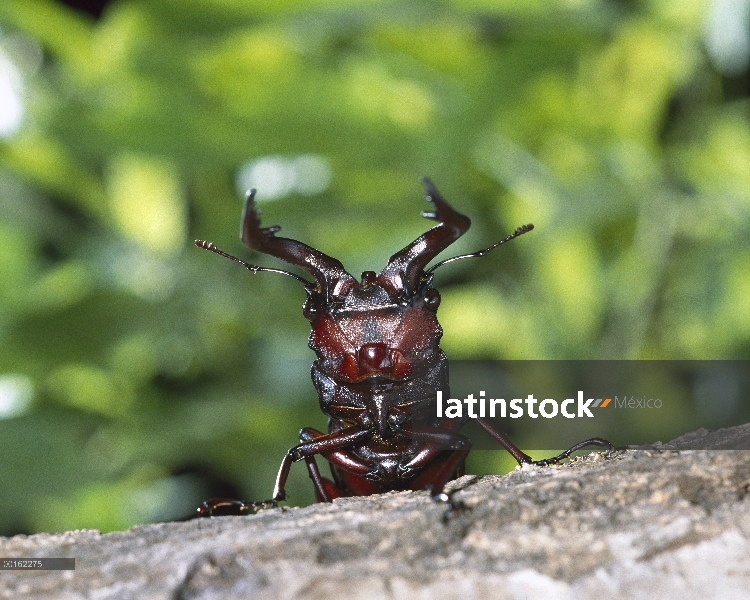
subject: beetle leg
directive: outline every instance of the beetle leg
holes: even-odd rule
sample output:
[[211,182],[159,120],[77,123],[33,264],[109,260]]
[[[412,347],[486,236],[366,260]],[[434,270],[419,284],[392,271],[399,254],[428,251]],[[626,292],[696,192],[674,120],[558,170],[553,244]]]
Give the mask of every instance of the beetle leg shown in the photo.
[[[438,455],[446,450],[446,446],[442,440],[438,442],[434,441],[430,441],[420,448],[416,454],[407,462],[399,465],[399,471],[405,479],[409,478],[410,474],[427,465]],[[456,431],[462,424],[461,420],[457,419],[447,419],[436,427],[418,426],[415,428],[410,424],[408,428],[398,428],[403,435],[417,439],[423,439],[411,434],[414,430],[423,432],[430,431],[435,432]]]
[[[436,462],[434,466],[413,480],[412,489],[431,489],[433,500],[450,502],[448,496],[443,493],[444,486],[453,476],[471,449],[472,443],[468,437],[462,434],[440,428],[424,426],[417,426],[404,433],[415,439],[428,442],[429,449],[420,452],[401,468],[406,472],[412,471],[417,468],[432,461],[447,449],[453,451],[441,464]],[[444,427],[455,425],[451,424]]]
[[[454,451],[436,472],[429,472],[416,478],[414,484],[416,489],[424,488],[425,482],[421,479],[428,479],[432,487],[433,498],[443,493],[443,488],[471,449],[471,440],[463,434],[449,431],[420,430],[410,432],[413,438],[430,442],[436,446],[442,446],[442,450],[449,449]],[[405,467],[411,467],[408,462]],[[435,455],[439,454],[438,450]]]
[[319,436],[304,442],[289,450],[283,460],[278,473],[273,495],[271,502],[278,502],[286,499],[285,488],[292,462],[296,462],[318,454],[323,454],[334,451],[352,444],[356,441],[372,434],[369,430],[356,427],[351,427],[334,433]]
[[541,466],[546,466],[550,464],[555,464],[567,458],[574,452],[588,446],[599,446],[607,449],[606,456],[610,457],[615,447],[608,441],[601,438],[593,438],[580,442],[557,456],[542,460],[534,461],[519,449],[508,439],[506,435],[499,432],[488,422],[479,417],[477,420],[482,428],[497,441],[515,458],[519,465],[530,464]]
[[454,474],[461,465],[471,449],[469,441],[469,446],[456,450],[435,470],[429,470],[418,477],[414,481],[414,489],[430,489],[433,501],[449,501],[448,495],[443,492],[444,485],[452,479]]
[[540,466],[546,466],[550,464],[555,464],[569,457],[573,452],[589,446],[598,446],[606,448],[605,456],[610,457],[616,448],[608,441],[602,438],[591,438],[578,443],[572,447],[558,455],[550,458],[536,461],[532,461],[532,464]]
[[277,503],[271,500],[259,502],[246,502],[238,500],[223,498],[213,498],[203,502],[197,511],[199,517],[226,516],[232,515],[237,516],[255,512],[263,508],[276,507]]
[[507,450],[520,465],[533,463],[532,459],[515,446],[507,437],[506,435],[500,432],[492,426],[489,422],[479,417],[477,420],[480,426],[494,439]]
[[[343,492],[338,488],[334,482],[321,476],[319,469],[314,456],[310,456],[305,459],[310,477],[315,487],[317,502],[330,502],[334,499],[342,496]],[[349,455],[341,450],[328,452],[321,452],[321,455],[330,462],[343,467],[345,466],[352,470],[352,466],[358,473],[367,473],[370,469],[369,465],[360,462],[358,463]],[[306,442],[326,435],[312,428],[303,428],[300,433],[300,442]]]
[[309,475],[315,487],[315,494],[317,502],[330,502],[341,495],[340,491],[336,487],[332,481],[321,476],[319,469],[314,456],[310,456],[305,459]]
[[[343,450],[326,450],[319,452],[327,461],[350,472],[360,475],[368,475],[372,470],[372,465],[362,460]],[[304,442],[320,438],[326,435],[312,428],[304,428],[300,434],[300,439]]]

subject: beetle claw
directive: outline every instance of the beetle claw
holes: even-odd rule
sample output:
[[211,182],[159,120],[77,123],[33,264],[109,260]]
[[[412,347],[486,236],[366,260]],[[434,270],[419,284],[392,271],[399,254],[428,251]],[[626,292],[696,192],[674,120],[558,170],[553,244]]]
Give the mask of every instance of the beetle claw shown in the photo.
[[204,502],[197,510],[199,517],[232,516],[240,516],[248,514],[253,514],[262,509],[274,508],[278,508],[278,501],[284,498],[267,500],[259,502],[246,502],[238,500],[222,498],[213,498]]
[[400,464],[397,467],[397,471],[399,479],[409,480],[412,478],[412,474],[416,471],[413,468]]
[[450,503],[450,499],[449,495],[444,492],[443,492],[438,493],[431,496],[431,500],[435,503]]
[[445,504],[446,508],[442,518],[443,523],[446,523],[457,516],[462,512],[469,510],[469,507],[459,501],[455,501],[451,498],[454,492],[450,494],[443,492],[432,494],[431,499],[433,503]]

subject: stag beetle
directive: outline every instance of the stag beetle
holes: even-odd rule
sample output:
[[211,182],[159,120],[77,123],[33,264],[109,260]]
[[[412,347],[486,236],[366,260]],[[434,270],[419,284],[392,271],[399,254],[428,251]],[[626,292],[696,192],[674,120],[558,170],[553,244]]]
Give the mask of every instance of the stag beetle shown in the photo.
[[[322,412],[329,417],[327,434],[308,427],[300,431],[300,443],[287,452],[280,467],[271,500],[250,503],[220,498],[208,499],[198,510],[200,515],[236,514],[274,505],[286,498],[285,486],[292,462],[305,460],[318,502],[329,502],[341,496],[363,496],[394,490],[430,490],[434,501],[451,502],[443,491],[445,484],[463,474],[464,463],[472,441],[459,431],[469,418],[436,418],[436,391],[448,392],[448,359],[438,345],[443,332],[435,316],[442,297],[433,286],[434,270],[453,261],[486,255],[489,251],[533,229],[530,223],[484,250],[444,260],[427,269],[427,264],[469,229],[470,219],[451,208],[427,178],[421,179],[434,210],[422,215],[439,223],[390,258],[382,272],[364,271],[359,282],[335,259],[296,240],[276,237],[279,226],[261,228],[254,200],[255,189],[248,192],[241,225],[241,241],[251,249],[275,257],[301,268],[315,279],[311,281],[287,271],[251,265],[218,249],[214,244],[196,239],[197,246],[238,262],[252,272],[265,271],[284,274],[303,282],[307,295],[302,311],[312,327],[308,345],[318,355],[311,372]],[[479,417],[478,424],[521,464],[549,465],[567,458],[575,451],[590,445],[606,447],[609,455],[614,447],[602,438],[591,438],[550,459],[534,461],[487,421]],[[322,477],[314,456],[319,454],[329,462],[334,480]]]

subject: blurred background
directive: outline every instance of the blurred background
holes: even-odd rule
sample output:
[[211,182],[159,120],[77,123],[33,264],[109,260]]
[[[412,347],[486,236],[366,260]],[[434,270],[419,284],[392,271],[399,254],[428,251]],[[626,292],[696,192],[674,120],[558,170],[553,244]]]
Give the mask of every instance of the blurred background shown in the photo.
[[[270,497],[278,464],[303,426],[326,427],[308,374],[314,355],[306,346],[310,326],[300,313],[305,291],[297,281],[269,273],[250,274],[236,264],[193,247],[196,237],[257,264],[285,269],[284,263],[249,252],[237,239],[244,189],[257,187],[265,225],[281,224],[284,233],[341,260],[351,273],[381,269],[389,257],[430,227],[418,178],[427,174],[456,209],[472,218],[473,228],[442,257],[483,249],[526,222],[536,230],[480,260],[464,261],[437,271],[444,351],[453,359],[750,359],[750,4],[744,0],[444,0],[440,1],[288,0],[3,0],[0,4],[0,457],[0,535],[94,527],[106,531],[188,516],[204,498],[225,495],[258,501]],[[289,486],[291,505],[314,501],[305,466],[294,465]],[[468,472],[497,472],[500,452],[472,453]]]

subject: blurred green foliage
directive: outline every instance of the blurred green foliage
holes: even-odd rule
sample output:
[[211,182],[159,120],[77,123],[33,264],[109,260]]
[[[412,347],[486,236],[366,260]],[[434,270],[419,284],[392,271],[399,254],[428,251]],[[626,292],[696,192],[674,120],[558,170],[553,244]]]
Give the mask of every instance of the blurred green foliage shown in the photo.
[[[199,237],[261,265],[283,266],[243,249],[237,238],[243,186],[257,184],[265,225],[282,224],[285,233],[340,259],[352,274],[383,267],[388,257],[427,229],[418,177],[428,174],[453,205],[473,219],[474,228],[452,248],[453,255],[485,247],[524,223],[534,222],[535,231],[483,259],[441,269],[443,348],[451,359],[750,358],[750,129],[744,57],[711,47],[713,3],[696,0],[466,0],[374,2],[347,0],[114,0],[98,22],[49,0],[4,0],[0,5],[0,77],[8,89],[0,141],[0,413],[0,534],[91,527],[114,531],[138,523],[187,516],[202,499],[227,491],[255,501],[269,497],[278,464],[302,426],[326,427],[309,376],[308,324],[299,312],[305,291],[290,278],[250,273],[191,245]],[[296,466],[289,488],[293,504],[313,501],[304,467]],[[479,453],[469,472],[493,467]]]

